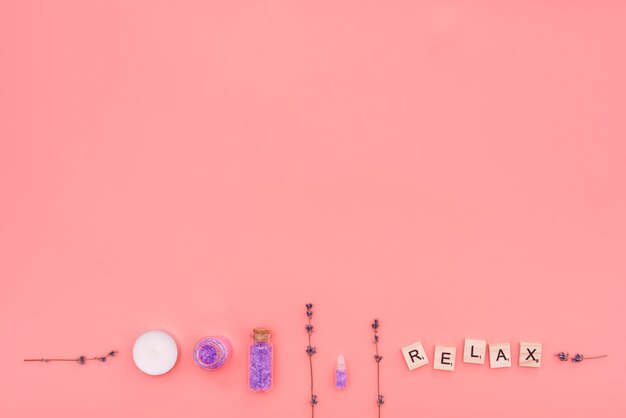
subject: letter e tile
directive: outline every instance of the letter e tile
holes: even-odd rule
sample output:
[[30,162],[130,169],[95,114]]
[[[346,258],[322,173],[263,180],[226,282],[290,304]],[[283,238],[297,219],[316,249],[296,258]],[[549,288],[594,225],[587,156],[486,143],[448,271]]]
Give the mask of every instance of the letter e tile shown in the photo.
[[441,346],[437,345],[435,348],[433,364],[433,369],[439,370],[454,371],[455,367],[456,359],[456,347],[445,346]]

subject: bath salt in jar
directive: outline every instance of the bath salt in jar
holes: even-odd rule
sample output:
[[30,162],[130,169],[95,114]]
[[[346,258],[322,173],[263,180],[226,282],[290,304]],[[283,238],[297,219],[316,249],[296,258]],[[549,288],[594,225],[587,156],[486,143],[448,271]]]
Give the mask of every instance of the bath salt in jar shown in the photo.
[[270,342],[270,330],[266,328],[254,328],[252,336],[253,341],[249,349],[249,365],[248,386],[250,390],[262,392],[268,391],[272,389],[273,379],[273,348]]
[[194,351],[194,360],[197,365],[203,369],[208,370],[215,370],[220,368],[230,359],[232,352],[232,347],[229,340],[227,338],[219,336],[210,336],[202,339],[196,344]]

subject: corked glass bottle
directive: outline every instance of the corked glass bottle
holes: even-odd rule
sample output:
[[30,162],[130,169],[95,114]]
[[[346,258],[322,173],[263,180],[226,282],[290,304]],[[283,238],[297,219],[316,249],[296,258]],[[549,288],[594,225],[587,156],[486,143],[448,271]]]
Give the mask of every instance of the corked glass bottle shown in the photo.
[[250,390],[264,392],[272,389],[273,381],[273,348],[270,342],[270,330],[266,328],[254,328],[252,336],[253,341],[249,349],[249,371],[248,386]]
[[347,373],[345,359],[343,355],[338,356],[337,364],[335,372],[335,388],[342,390],[347,387]]

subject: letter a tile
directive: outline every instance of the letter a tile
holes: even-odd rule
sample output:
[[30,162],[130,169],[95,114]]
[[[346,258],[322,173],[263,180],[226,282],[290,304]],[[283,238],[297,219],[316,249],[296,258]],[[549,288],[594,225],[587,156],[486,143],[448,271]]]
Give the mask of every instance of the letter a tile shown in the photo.
[[511,367],[511,352],[509,343],[503,343],[499,344],[489,344],[490,368],[500,368]]

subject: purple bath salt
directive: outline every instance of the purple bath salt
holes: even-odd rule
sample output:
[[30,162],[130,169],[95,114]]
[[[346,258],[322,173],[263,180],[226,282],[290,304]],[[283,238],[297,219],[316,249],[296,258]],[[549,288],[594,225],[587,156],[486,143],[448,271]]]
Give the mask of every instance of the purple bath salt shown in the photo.
[[203,345],[198,352],[198,360],[203,364],[214,364],[219,356],[218,349],[213,345]]
[[194,351],[194,360],[198,366],[206,370],[215,370],[223,366],[230,357],[232,352],[232,348],[229,340],[224,337],[205,337],[196,344]]
[[270,335],[270,330],[263,328],[255,328],[253,331],[253,342],[250,346],[249,353],[249,381],[248,385],[250,390],[257,391],[268,391],[272,388],[273,356],[273,348],[269,341]]
[[343,356],[339,355],[338,357],[336,370],[335,371],[335,385],[337,389],[345,389],[347,386],[347,374],[345,360]]

